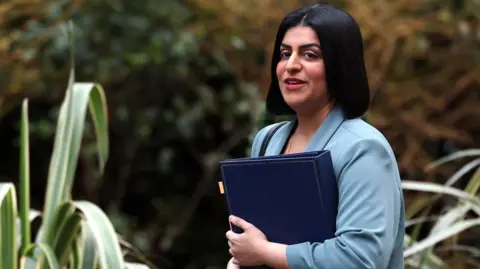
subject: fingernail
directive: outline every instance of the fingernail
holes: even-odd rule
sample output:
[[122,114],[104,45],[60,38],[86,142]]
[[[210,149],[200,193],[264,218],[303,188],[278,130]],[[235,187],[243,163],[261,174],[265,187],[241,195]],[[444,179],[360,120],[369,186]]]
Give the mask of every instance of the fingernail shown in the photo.
[[234,221],[235,217],[233,216],[231,216],[229,217],[230,221]]

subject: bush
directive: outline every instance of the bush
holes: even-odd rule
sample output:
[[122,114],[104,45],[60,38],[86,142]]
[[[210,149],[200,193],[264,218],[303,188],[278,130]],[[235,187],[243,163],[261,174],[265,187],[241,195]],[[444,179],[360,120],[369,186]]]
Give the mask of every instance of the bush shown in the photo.
[[[145,265],[125,262],[121,247],[121,241],[107,215],[96,205],[87,201],[72,201],[71,190],[78,160],[78,155],[83,137],[87,106],[91,115],[95,129],[100,172],[102,173],[109,153],[107,105],[102,87],[94,83],[75,83],[73,56],[72,28],[70,23],[69,34],[72,66],[66,91],[59,113],[53,150],[50,162],[44,207],[41,213],[30,209],[29,125],[28,112],[28,98],[23,101],[22,109],[20,143],[20,169],[19,210],[17,210],[17,198],[15,186],[11,183],[0,183],[0,254],[0,268],[6,269],[29,268],[92,268],[149,268]],[[41,218],[41,224],[38,230],[31,233],[31,222]],[[31,235],[35,236],[35,240],[31,240]]]
[[[407,210],[407,228],[412,231],[406,236],[404,257],[409,268],[448,268],[453,264],[467,266],[461,268],[479,267],[480,249],[474,245],[470,245],[469,240],[464,240],[466,232],[480,226],[480,198],[477,193],[480,187],[480,149],[471,149],[460,151],[440,159],[427,167],[427,171],[449,162],[468,157],[475,158],[459,169],[443,184],[414,181],[403,181],[403,190],[408,191],[416,191],[425,193],[410,204]],[[459,180],[472,174],[463,190],[455,186]],[[425,236],[420,236],[423,227],[427,227]],[[444,197],[453,198],[445,202]],[[440,210],[432,211],[439,206]],[[448,256],[452,257],[448,262]]]

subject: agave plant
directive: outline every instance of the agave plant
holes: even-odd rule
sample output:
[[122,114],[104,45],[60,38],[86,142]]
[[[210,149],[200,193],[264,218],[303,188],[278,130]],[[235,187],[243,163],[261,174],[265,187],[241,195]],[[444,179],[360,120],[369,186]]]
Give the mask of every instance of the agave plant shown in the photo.
[[[74,201],[71,197],[71,190],[78,159],[88,107],[95,129],[100,172],[103,172],[109,153],[107,105],[103,89],[100,85],[93,83],[83,83],[75,82],[73,51],[73,25],[69,23],[69,39],[71,46],[70,56],[72,63],[68,84],[57,121],[55,138],[50,162],[44,207],[42,213],[30,210],[29,126],[28,111],[28,99],[23,100],[21,114],[20,153],[20,185],[18,196],[13,183],[0,183],[0,269],[47,268],[53,269],[62,268],[80,269],[148,268],[146,265],[126,262],[121,250],[120,239],[106,214],[96,205],[88,201]],[[41,224],[37,234],[33,234],[36,240],[32,240],[31,222],[33,217],[41,217]]]
[[[471,258],[475,257],[480,258],[480,248],[477,246],[467,246],[457,244],[456,240],[449,240],[449,243],[442,242],[448,239],[454,238],[461,233],[476,226],[480,226],[480,198],[478,194],[480,186],[480,149],[468,149],[451,154],[434,162],[427,167],[428,171],[448,162],[467,157],[473,157],[475,158],[463,166],[458,170],[443,184],[412,181],[403,181],[402,186],[404,190],[424,192],[434,194],[425,199],[419,200],[408,209],[407,214],[412,216],[424,209],[423,215],[416,219],[409,219],[409,221],[414,227],[412,234],[406,237],[406,248],[404,252],[406,263],[414,268],[447,268],[448,264],[441,260],[440,249],[448,249],[452,251],[461,250],[469,254]],[[442,195],[446,195],[456,198],[456,204],[452,205],[448,205],[441,211],[441,215],[435,217],[429,216],[429,209]],[[417,242],[416,239],[422,226],[426,222],[433,222],[433,226],[426,237]],[[452,186],[469,172],[473,172],[473,176],[469,180],[464,190]],[[467,261],[476,268],[480,268],[480,264],[474,258]],[[435,248],[436,244],[444,243],[442,248]]]

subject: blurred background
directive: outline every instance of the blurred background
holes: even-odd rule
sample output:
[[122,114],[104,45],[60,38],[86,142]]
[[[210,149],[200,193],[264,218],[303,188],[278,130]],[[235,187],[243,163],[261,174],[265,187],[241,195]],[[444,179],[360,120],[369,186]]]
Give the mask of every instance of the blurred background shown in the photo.
[[[286,13],[298,7],[320,1],[282,0],[2,0],[0,8],[0,182],[19,182],[19,125],[22,99],[30,98],[31,202],[33,208],[42,209],[57,116],[68,82],[69,44],[61,26],[71,19],[75,29],[75,64],[77,81],[99,82],[105,88],[109,118],[110,155],[104,173],[98,173],[94,133],[91,124],[87,123],[72,192],[72,198],[90,200],[105,210],[117,231],[157,268],[194,269],[224,269],[229,256],[225,233],[229,229],[224,197],[219,194],[217,183],[220,179],[217,163],[221,159],[248,156],[254,132],[275,119],[264,117],[264,98],[269,82],[270,59],[277,26]],[[479,154],[473,154],[480,146],[480,0],[338,0],[328,2],[349,11],[360,24],[365,41],[365,57],[372,93],[372,105],[366,119],[387,137],[395,151],[404,180],[422,183],[405,187],[408,220],[406,249],[418,242],[432,244],[406,256],[408,268],[480,268],[480,209],[455,211],[460,200],[455,194],[438,194],[452,189],[478,197],[480,183]],[[453,231],[448,229],[464,219],[476,220],[477,224]],[[450,221],[440,218],[451,212]],[[427,266],[426,252],[433,261]],[[444,162],[446,156],[458,156]]]

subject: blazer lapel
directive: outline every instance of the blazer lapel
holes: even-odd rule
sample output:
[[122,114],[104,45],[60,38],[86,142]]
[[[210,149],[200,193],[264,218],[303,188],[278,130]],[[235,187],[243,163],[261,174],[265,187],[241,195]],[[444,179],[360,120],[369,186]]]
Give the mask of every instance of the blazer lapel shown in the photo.
[[324,121],[313,136],[307,146],[305,151],[314,151],[323,150],[332,136],[334,135],[335,131],[339,128],[341,124],[344,120],[343,112],[339,106],[335,106],[329,113]]
[[[312,151],[323,150],[330,139],[334,135],[335,131],[339,128],[344,119],[343,113],[340,107],[335,106],[315,133],[309,142],[305,150],[306,151]],[[294,126],[293,120],[289,122],[280,128],[273,136],[265,152],[265,156],[269,156],[276,155],[280,154],[291,131]]]

